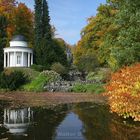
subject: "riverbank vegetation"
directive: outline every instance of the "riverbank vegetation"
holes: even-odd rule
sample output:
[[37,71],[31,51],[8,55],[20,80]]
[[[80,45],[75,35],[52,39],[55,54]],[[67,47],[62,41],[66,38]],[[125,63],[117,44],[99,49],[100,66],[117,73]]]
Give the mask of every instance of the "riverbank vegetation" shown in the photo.
[[104,86],[105,85],[97,83],[95,84],[96,83],[88,84],[76,83],[70,90],[71,92],[80,93],[92,93],[96,94],[103,93],[105,91]]
[[140,121],[140,104],[139,106],[140,100],[140,65],[139,63],[129,67],[125,67],[116,72],[112,75],[111,81],[106,87],[107,91],[109,95],[109,103],[112,111],[115,112],[121,116],[125,117],[123,118],[127,118],[131,117],[136,121]]
[[[61,75],[54,71],[50,70],[45,70],[41,72],[35,71],[34,69],[26,68],[7,68],[1,73],[0,80],[0,85],[1,91],[12,91],[14,90],[32,92],[41,92],[50,90],[44,87],[48,86],[46,85],[54,84],[58,82],[60,83],[60,86],[64,86],[62,85],[61,85],[64,81]],[[87,75],[87,79],[85,82],[79,81],[71,81],[71,83],[74,83],[70,86],[68,86],[68,88],[67,92],[84,93],[93,93],[97,94],[102,93],[105,91],[104,84],[105,86],[105,79],[106,73],[103,74],[101,71],[98,71],[98,74],[92,74]],[[55,91],[55,84],[52,88],[52,91]],[[59,91],[58,89],[59,93],[61,90]],[[66,82],[67,84],[67,81]]]
[[15,70],[15,71],[8,69],[6,69],[1,73],[0,78],[0,88],[7,90],[12,90],[10,91],[18,89],[19,87],[27,82],[27,77],[20,71]]
[[47,91],[47,89],[45,89],[45,87],[48,83],[57,81],[57,80],[61,79],[61,76],[57,73],[53,71],[49,71],[48,70],[44,71],[40,73],[39,74],[37,77],[28,83],[24,85],[23,86],[21,89],[21,90],[33,92],[40,92]]

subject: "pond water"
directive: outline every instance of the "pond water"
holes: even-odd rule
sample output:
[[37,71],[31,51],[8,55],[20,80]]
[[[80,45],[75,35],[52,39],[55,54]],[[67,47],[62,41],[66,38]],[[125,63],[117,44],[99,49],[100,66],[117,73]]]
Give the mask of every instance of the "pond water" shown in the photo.
[[0,140],[140,140],[140,126],[136,126],[136,125],[132,123],[128,123],[125,121],[117,118],[113,115],[109,113],[108,106],[89,103],[79,103],[77,104],[71,104],[61,105],[44,108],[37,108],[39,107],[32,108],[28,107],[24,108],[8,108],[1,104],[0,109]]

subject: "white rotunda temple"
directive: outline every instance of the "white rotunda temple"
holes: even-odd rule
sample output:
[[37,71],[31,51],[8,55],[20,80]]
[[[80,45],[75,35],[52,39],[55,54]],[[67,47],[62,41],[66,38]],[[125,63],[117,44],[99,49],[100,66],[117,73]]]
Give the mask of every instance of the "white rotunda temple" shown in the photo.
[[15,35],[17,36],[14,36],[10,42],[10,47],[4,48],[4,68],[13,67],[30,67],[33,63],[33,50],[27,46],[29,45],[28,44],[24,36],[20,35]]

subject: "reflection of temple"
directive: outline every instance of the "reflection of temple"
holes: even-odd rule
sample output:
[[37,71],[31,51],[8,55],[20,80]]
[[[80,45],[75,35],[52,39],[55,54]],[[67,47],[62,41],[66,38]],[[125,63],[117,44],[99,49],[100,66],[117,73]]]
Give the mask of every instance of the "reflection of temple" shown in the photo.
[[23,109],[5,109],[4,112],[4,125],[8,130],[9,128],[10,133],[17,134],[21,134],[25,133],[30,123],[32,118],[33,118],[33,113],[30,108],[25,108]]

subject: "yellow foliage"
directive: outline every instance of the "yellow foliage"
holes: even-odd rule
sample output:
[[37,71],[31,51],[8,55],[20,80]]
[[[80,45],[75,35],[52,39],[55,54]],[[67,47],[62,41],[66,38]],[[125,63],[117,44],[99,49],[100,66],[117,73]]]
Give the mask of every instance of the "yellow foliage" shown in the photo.
[[109,94],[109,101],[110,107],[112,112],[116,112],[117,114],[126,118],[132,117],[135,121],[140,121],[140,63],[137,64],[130,67],[126,67],[113,74],[112,77],[111,81],[106,87],[107,90]]

